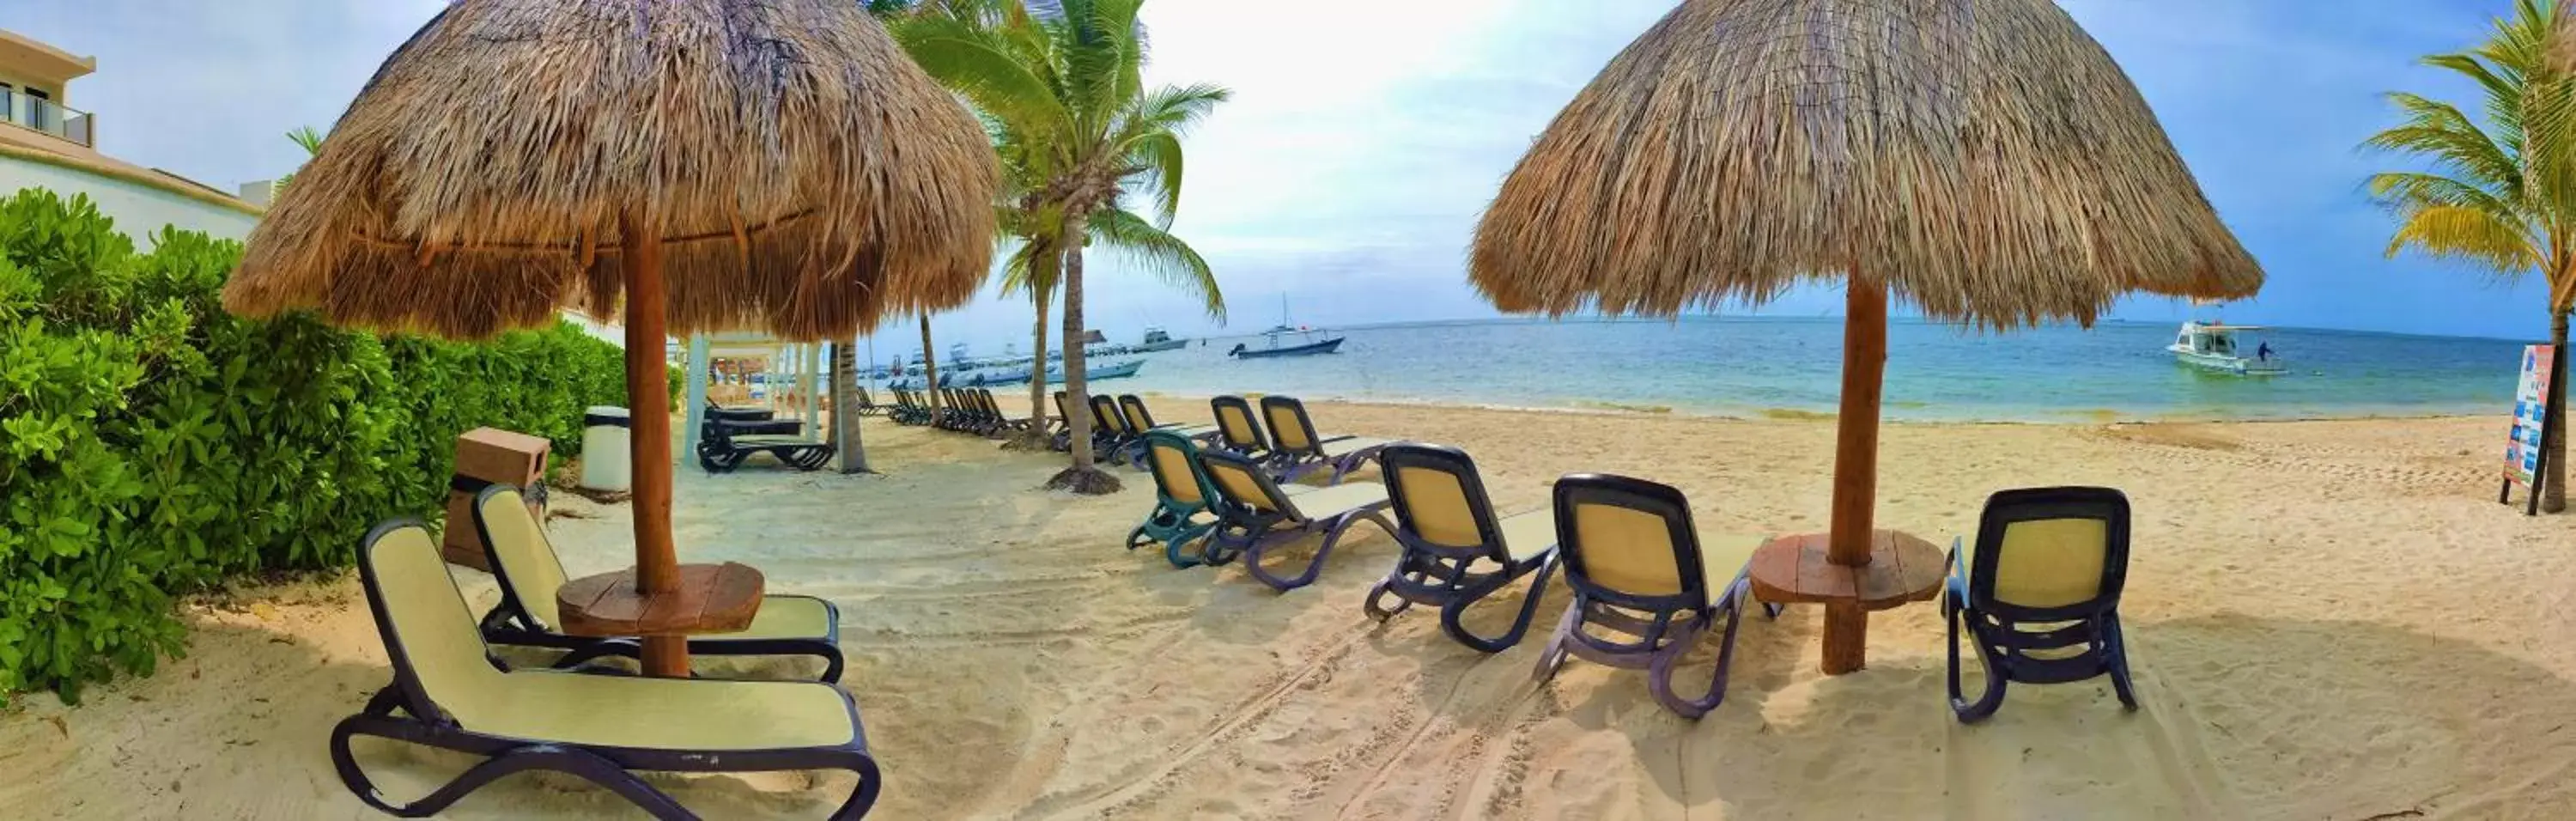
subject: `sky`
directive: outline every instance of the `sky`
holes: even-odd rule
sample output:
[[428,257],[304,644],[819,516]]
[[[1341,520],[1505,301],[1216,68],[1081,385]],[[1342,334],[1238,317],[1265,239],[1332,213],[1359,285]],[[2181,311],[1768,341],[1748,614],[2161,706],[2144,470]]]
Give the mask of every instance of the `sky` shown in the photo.
[[[1209,258],[1233,312],[1222,331],[1186,297],[1100,253],[1087,268],[1088,325],[1130,342],[1150,323],[1184,334],[1256,332],[1278,322],[1284,300],[1296,323],[1322,326],[1498,316],[1467,284],[1463,261],[1476,218],[1528,144],[1609,59],[1674,5],[1670,0],[1309,0],[1291,3],[1155,0],[1144,7],[1153,45],[1149,83],[1223,83],[1235,96],[1186,139],[1187,172],[1177,233]],[[2471,88],[2416,59],[2476,44],[2509,0],[2060,0],[2135,80],[2221,215],[2269,273],[2261,296],[2226,308],[2229,321],[2428,334],[2537,338],[2546,330],[2541,282],[2504,285],[2457,265],[2382,255],[2393,223],[2360,189],[2365,175],[2404,164],[2357,148],[2363,137],[2396,121],[2382,94],[2399,89],[2467,102]],[[225,188],[290,172],[303,156],[282,134],[298,126],[328,127],[383,58],[443,5],[443,0],[7,0],[0,26],[99,60],[99,72],[72,84],[70,105],[98,113],[101,151]],[[972,306],[933,318],[939,347],[964,339],[982,354],[1028,344],[1029,305],[989,289]],[[1815,317],[1839,312],[1837,290],[1796,291],[1750,314]],[[2115,319],[2177,322],[2191,309],[2176,300],[2137,297],[2115,308]],[[903,321],[881,331],[892,338],[917,339],[917,326]]]

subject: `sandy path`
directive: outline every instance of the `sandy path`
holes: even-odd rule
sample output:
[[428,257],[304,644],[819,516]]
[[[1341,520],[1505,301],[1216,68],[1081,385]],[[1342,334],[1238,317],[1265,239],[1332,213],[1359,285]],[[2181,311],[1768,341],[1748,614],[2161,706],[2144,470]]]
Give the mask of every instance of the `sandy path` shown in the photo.
[[[2017,690],[1987,725],[1960,727],[1944,707],[1938,609],[1920,605],[1874,619],[1869,671],[1831,679],[1815,672],[1818,613],[1804,607],[1744,626],[1729,701],[1701,722],[1682,721],[1654,706],[1639,675],[1572,661],[1545,687],[1529,683],[1533,645],[1488,657],[1447,642],[1428,613],[1371,624],[1358,601],[1394,554],[1382,534],[1350,540],[1317,586],[1275,595],[1234,568],[1179,570],[1116,546],[1148,505],[1143,474],[1112,498],[1076,499],[1033,491],[1057,463],[956,435],[870,423],[874,478],[752,470],[723,478],[681,471],[678,539],[690,560],[744,559],[767,570],[773,590],[827,596],[841,604],[848,676],[890,780],[877,817],[1820,818],[2558,818],[2576,814],[2576,659],[2576,518],[2526,519],[2494,504],[2496,423],[2470,419],[2136,426],[1894,425],[1886,433],[1880,521],[1940,540],[1971,526],[1982,497],[1998,487],[2068,483],[2119,485],[2136,500],[2137,524],[2126,614],[2145,709],[2123,714],[2102,682]],[[331,776],[321,739],[387,675],[355,585],[343,579],[196,603],[191,653],[153,677],[97,689],[74,711],[39,696],[0,721],[0,814],[12,817],[370,818]],[[1682,486],[1709,538],[1823,527],[1832,429],[1828,424],[1319,404],[1322,428],[1456,443],[1476,454],[1505,512],[1538,506],[1552,477],[1578,469],[1630,473]],[[820,813],[848,784],[790,775],[674,779],[680,798],[712,817]],[[460,818],[619,814],[623,805],[564,779],[515,778],[453,809]],[[576,575],[625,565],[624,510],[572,503],[552,525]],[[417,786],[461,765],[451,758],[370,748],[363,757],[389,781]],[[793,675],[808,661],[742,663],[736,672]],[[1566,603],[1559,585],[1542,599],[1539,635]],[[1487,628],[1510,619],[1509,602],[1474,615]],[[1164,399],[1164,415],[1187,419],[1195,403]],[[489,580],[463,570],[470,594],[489,596]]]

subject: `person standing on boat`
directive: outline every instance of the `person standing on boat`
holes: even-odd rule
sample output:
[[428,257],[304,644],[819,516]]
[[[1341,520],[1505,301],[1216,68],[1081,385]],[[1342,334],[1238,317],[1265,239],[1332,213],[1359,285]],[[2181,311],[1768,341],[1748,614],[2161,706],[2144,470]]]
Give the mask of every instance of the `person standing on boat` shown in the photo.
[[2268,362],[2271,351],[2267,340],[2258,344],[2258,361]]

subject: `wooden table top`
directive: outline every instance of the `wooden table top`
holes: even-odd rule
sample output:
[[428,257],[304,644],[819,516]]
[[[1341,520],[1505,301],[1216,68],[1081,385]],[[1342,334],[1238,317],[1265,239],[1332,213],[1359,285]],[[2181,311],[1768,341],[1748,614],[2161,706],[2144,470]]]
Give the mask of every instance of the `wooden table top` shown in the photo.
[[680,564],[678,590],[656,596],[637,591],[635,568],[576,579],[559,588],[557,597],[562,633],[586,637],[644,636],[680,636],[737,632],[748,628],[764,595],[765,579],[759,571],[747,565],[729,562],[722,564]]
[[1821,533],[1780,536],[1765,542],[1755,553],[1748,574],[1757,598],[1770,603],[1856,603],[1866,610],[1884,610],[1936,597],[1949,570],[1945,552],[1930,542],[1900,531],[1878,530],[1874,532],[1871,564],[1858,567],[1844,567],[1828,562],[1829,536]]

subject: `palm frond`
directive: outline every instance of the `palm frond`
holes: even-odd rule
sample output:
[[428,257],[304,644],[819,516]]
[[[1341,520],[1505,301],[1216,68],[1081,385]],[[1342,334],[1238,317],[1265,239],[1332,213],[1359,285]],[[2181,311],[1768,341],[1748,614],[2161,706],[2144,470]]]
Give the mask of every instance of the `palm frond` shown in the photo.
[[1226,318],[1226,310],[1222,293],[1211,268],[1203,257],[1186,243],[1131,212],[1121,208],[1101,208],[1090,216],[1087,227],[1094,238],[1107,248],[1118,253],[1129,263],[1157,277],[1167,284],[1197,297],[1210,317],[1223,324]]
[[2498,218],[2497,214],[2479,209],[2446,205],[2427,205],[2405,209],[2401,223],[2384,252],[2393,258],[2410,249],[2436,259],[2468,262],[2495,273],[2500,278],[2511,279],[2540,266],[2543,258],[2519,224]]

